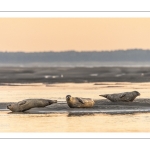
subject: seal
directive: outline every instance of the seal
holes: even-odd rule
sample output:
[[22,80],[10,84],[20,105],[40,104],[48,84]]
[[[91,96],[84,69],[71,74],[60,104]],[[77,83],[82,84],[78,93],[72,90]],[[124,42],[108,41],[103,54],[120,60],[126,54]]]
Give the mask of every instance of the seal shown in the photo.
[[131,92],[117,93],[112,94],[98,95],[104,97],[113,102],[120,102],[118,101],[127,102],[133,102],[133,101],[136,97],[140,95],[141,94],[137,91],[133,91]]
[[23,112],[32,108],[37,107],[44,107],[50,105],[54,103],[57,103],[57,100],[42,99],[25,99],[27,100],[20,101],[16,103],[9,104],[7,107],[9,109],[13,112]]
[[93,99],[89,98],[74,97],[70,96],[72,95],[67,95],[66,98],[67,103],[70,108],[88,108],[93,107],[95,103]]

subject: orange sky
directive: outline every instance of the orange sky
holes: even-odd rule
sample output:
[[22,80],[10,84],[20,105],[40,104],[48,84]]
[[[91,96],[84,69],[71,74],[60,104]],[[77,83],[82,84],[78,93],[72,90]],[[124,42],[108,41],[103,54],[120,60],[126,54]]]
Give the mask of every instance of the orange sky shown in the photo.
[[0,51],[23,51],[27,52],[38,51],[56,51],[75,50],[79,51],[90,50],[95,50],[99,51],[104,50],[130,49],[137,48],[150,49],[150,18],[0,18]]

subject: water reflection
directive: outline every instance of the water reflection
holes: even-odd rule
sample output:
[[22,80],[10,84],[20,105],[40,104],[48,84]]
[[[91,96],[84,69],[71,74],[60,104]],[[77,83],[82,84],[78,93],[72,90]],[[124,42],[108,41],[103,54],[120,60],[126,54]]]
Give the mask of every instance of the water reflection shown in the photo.
[[89,116],[94,116],[94,113],[90,113],[80,112],[69,112],[67,116],[68,117],[76,117]]
[[36,114],[18,113],[6,112],[2,111],[4,112],[0,112],[0,132],[150,132],[150,113],[146,113],[124,114],[115,114],[95,113],[77,113],[71,112],[73,113],[53,114]]
[[26,112],[9,112],[6,114],[30,114],[32,113]]
[[136,112],[125,112],[127,113],[123,112],[115,112],[113,113],[105,113],[105,114],[113,116],[114,114],[114,116],[117,115],[136,115],[138,113]]

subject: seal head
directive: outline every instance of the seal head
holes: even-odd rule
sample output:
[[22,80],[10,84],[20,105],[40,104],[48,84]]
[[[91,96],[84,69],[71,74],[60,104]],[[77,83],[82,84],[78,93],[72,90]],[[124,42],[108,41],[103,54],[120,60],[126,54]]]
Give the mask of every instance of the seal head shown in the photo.
[[137,91],[132,91],[138,96],[140,96],[140,93]]
[[7,109],[9,109],[14,112],[20,112],[20,107],[17,107],[19,106],[15,103],[7,105]]
[[66,98],[67,102],[68,101],[71,99],[71,95],[67,95]]

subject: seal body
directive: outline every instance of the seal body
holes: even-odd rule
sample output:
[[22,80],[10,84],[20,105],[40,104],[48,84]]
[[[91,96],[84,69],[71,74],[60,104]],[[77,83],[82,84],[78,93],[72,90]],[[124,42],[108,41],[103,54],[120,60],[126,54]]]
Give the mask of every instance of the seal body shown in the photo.
[[95,103],[93,99],[89,98],[85,98],[75,97],[70,96],[72,95],[67,95],[66,98],[67,103],[70,108],[88,108],[93,107]]
[[40,99],[25,99],[27,100],[20,101],[16,103],[13,103],[7,106],[7,108],[11,110],[13,112],[23,112],[32,108],[37,107],[44,107],[50,105],[54,103],[57,103],[57,100]]
[[113,102],[121,102],[119,101],[126,102],[132,102],[136,97],[140,95],[141,94],[137,91],[133,91],[131,92],[117,93],[112,94],[98,95],[104,97]]

